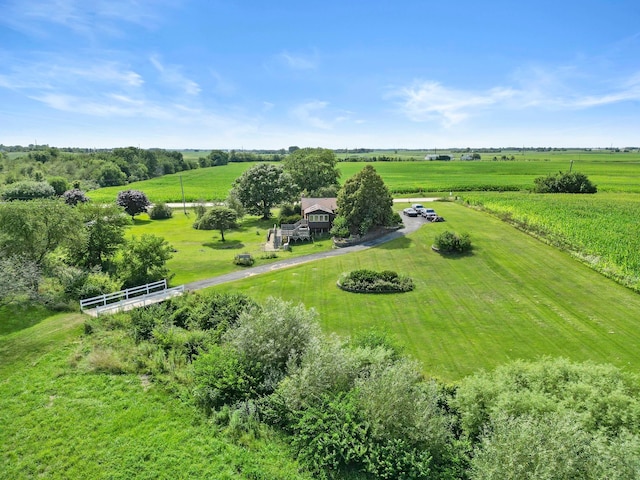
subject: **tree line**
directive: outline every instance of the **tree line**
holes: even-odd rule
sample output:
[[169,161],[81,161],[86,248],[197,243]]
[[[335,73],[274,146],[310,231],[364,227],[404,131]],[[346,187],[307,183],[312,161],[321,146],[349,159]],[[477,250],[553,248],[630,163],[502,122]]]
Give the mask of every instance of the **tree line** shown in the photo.
[[173,248],[161,237],[147,234],[126,238],[125,233],[134,216],[148,209],[149,201],[141,191],[121,191],[115,203],[105,205],[88,202],[80,191],[69,191],[72,202],[61,198],[50,198],[0,203],[0,303],[40,303],[54,310],[74,309],[70,302],[170,277],[166,262],[172,255]]
[[64,182],[69,185],[86,191],[101,187],[125,185],[134,182],[183,171],[222,165],[232,162],[281,161],[285,156],[278,153],[267,155],[251,152],[214,150],[197,159],[185,158],[181,152],[161,149],[142,149],[134,147],[117,148],[109,150],[87,151],[81,150],[70,152],[53,147],[41,147],[23,151],[24,155],[10,157],[6,151],[0,151],[0,187],[24,181],[51,182]]

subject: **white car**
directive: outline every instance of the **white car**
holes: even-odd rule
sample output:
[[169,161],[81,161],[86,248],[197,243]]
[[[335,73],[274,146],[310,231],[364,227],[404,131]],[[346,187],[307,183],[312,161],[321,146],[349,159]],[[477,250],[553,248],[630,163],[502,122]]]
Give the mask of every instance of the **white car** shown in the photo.
[[410,207],[417,211],[420,216],[422,213],[424,209],[425,211],[425,207],[421,204],[414,204]]

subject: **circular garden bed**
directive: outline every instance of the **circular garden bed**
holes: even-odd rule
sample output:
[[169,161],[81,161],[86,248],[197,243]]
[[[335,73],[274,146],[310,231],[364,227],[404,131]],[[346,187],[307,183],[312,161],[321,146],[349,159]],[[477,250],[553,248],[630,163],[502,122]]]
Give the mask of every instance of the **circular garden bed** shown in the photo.
[[399,275],[393,271],[383,271],[379,272],[364,269],[362,270],[356,270],[342,276],[337,282],[337,286],[343,290],[355,293],[398,293],[412,291],[414,288],[414,283],[412,279],[408,277]]

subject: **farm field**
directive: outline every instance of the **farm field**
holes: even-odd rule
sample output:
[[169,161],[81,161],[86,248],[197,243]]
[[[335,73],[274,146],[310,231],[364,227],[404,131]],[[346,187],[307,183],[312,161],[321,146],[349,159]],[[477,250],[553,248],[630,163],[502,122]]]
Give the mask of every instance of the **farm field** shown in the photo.
[[301,473],[286,444],[277,434],[267,432],[262,439],[240,438],[234,440],[222,433],[220,428],[203,418],[191,404],[137,375],[89,372],[84,365],[75,363],[85,315],[61,313],[7,335],[0,335],[0,396],[2,403],[0,420],[0,479],[46,478],[51,479],[89,478],[94,479],[118,479],[141,478],[151,479],[196,478],[235,479],[254,478],[295,479],[312,478]]
[[[216,287],[220,291],[240,291],[259,299],[274,296],[301,303],[318,311],[325,331],[346,335],[373,327],[391,332],[424,367],[425,373],[447,381],[455,381],[481,368],[491,368],[517,358],[534,359],[543,355],[562,356],[579,361],[588,360],[611,363],[635,371],[640,370],[640,335],[634,320],[640,317],[640,296],[606,278],[562,252],[537,240],[490,215],[452,203],[437,203],[433,207],[448,220],[443,223],[427,224],[414,234],[370,250],[299,266]],[[352,294],[339,290],[335,284],[340,274],[359,268],[390,269],[413,278],[417,288],[411,293],[393,295],[372,295]],[[473,255],[449,258],[438,255],[430,249],[434,236],[445,229],[470,233],[474,247]]]
[[[611,154],[584,152],[558,152],[535,153],[528,152],[514,161],[458,161],[448,162],[434,161],[374,162],[374,166],[392,193],[399,195],[432,192],[456,192],[488,189],[523,190],[532,188],[535,177],[569,169],[571,160],[575,160],[572,168],[588,175],[601,191],[622,191],[640,193],[640,153],[621,153]],[[114,201],[119,191],[125,189],[138,189],[144,191],[152,202],[182,202],[181,177],[186,201],[191,202],[200,200],[215,201],[225,200],[234,180],[255,163],[247,162],[192,170],[122,186],[104,188],[88,192],[88,196],[94,201],[105,202]],[[343,182],[361,170],[365,162],[339,162],[338,167]]]
[[637,219],[640,212],[640,195],[617,193],[598,193],[594,195],[550,195],[507,192],[499,193],[476,192],[462,194],[462,199],[472,205],[478,205],[502,218],[515,223],[521,228],[538,235],[544,240],[563,248],[598,271],[615,279],[635,290],[640,292],[640,224]]

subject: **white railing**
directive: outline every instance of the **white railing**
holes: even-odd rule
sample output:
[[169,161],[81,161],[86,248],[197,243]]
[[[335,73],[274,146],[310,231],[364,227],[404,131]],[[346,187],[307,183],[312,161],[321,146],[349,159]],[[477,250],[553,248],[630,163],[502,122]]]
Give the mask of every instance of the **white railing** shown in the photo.
[[134,287],[120,291],[102,295],[86,299],[80,300],[80,307],[82,311],[93,308],[103,307],[112,304],[118,303],[129,300],[129,299],[167,290],[167,281],[165,279],[159,281],[136,287]]
[[181,295],[185,290],[184,284],[179,286],[166,289],[154,293],[142,295],[117,302],[95,307],[95,315],[98,316],[102,313],[116,313],[120,311],[125,311],[134,308],[144,307],[159,302],[176,295]]

